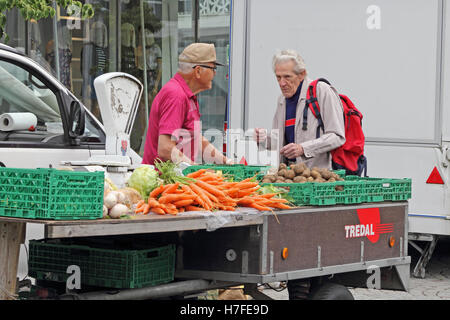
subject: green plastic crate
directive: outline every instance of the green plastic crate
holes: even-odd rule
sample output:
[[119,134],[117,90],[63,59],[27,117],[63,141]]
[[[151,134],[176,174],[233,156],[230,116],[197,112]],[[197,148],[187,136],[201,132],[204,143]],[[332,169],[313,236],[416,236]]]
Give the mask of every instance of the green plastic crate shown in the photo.
[[329,182],[321,183],[316,182],[298,183],[281,183],[261,184],[264,185],[271,185],[289,190],[288,195],[294,200],[293,203],[298,206],[311,205],[321,206],[323,205],[352,204],[387,201],[404,201],[411,198],[411,179],[394,179],[372,178],[363,178],[356,176],[346,176],[344,181]]
[[108,288],[138,288],[170,282],[174,279],[175,259],[175,245],[172,244],[158,247],[136,248],[129,249],[125,248],[113,248],[96,247],[96,243],[78,244],[76,240],[58,239],[47,240],[30,240],[28,265],[29,275],[35,279],[62,282],[66,282],[69,275],[67,271],[68,266],[75,265],[80,267],[81,279],[81,286],[96,286]]
[[183,174],[186,175],[193,172],[197,171],[201,169],[208,169],[216,171],[220,171],[224,174],[233,177],[236,181],[240,181],[244,179],[252,177],[259,174],[267,172],[270,167],[268,166],[248,165],[238,164],[229,165],[207,164],[201,165],[193,165],[188,167],[183,170]]
[[408,178],[401,179],[379,178],[364,177],[354,176],[347,176],[345,181],[358,181],[362,183],[363,188],[363,192],[364,202],[396,201],[404,201],[410,199],[412,195],[412,180]]
[[80,172],[42,168],[34,169],[5,168],[0,166],[0,216],[5,216],[23,218],[63,220],[86,219],[97,219],[102,218],[104,183],[104,172]]

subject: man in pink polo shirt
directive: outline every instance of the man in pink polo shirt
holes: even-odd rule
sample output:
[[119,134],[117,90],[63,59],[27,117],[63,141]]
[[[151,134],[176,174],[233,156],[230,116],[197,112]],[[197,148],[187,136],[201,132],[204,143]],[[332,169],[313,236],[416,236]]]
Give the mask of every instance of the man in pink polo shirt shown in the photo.
[[202,162],[202,155],[207,155],[207,162],[224,163],[231,162],[206,139],[202,136],[199,106],[196,95],[200,92],[211,89],[217,66],[223,66],[215,60],[217,59],[214,44],[194,43],[184,49],[179,56],[179,63],[178,70],[174,77],[165,84],[156,96],[152,104],[151,108],[142,164],[154,164],[155,159],[159,158],[163,161],[171,160],[175,163],[184,162],[191,164]]

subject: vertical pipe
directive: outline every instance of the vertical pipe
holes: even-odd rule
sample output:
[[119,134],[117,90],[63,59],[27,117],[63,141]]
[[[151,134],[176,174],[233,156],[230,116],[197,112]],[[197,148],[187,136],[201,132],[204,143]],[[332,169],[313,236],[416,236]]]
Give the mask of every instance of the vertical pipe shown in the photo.
[[148,107],[148,88],[147,73],[146,46],[144,16],[144,9],[143,0],[140,0],[140,10],[141,26],[142,48],[142,55],[144,70],[143,68],[144,90],[145,114],[145,129],[144,134],[147,129],[148,125],[149,112]]
[[198,42],[199,40],[199,36],[198,32],[199,32],[198,28],[199,22],[199,0],[194,0],[193,12],[194,36],[194,42]]
[[53,6],[57,14],[55,14],[53,18],[54,38],[54,42],[55,62],[55,70],[57,77],[58,80],[60,80],[60,67],[59,62],[60,64],[59,55],[59,43],[58,34],[57,17],[59,16],[58,12],[59,8],[55,1],[54,3],[53,1]]

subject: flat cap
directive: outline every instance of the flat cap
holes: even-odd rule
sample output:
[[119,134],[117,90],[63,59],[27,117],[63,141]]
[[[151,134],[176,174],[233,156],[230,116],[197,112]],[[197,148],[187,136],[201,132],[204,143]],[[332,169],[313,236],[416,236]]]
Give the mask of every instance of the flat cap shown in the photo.
[[217,62],[216,57],[216,53],[214,44],[204,43],[192,43],[183,50],[179,57],[179,62],[198,63],[214,63],[217,65],[223,66],[222,63]]

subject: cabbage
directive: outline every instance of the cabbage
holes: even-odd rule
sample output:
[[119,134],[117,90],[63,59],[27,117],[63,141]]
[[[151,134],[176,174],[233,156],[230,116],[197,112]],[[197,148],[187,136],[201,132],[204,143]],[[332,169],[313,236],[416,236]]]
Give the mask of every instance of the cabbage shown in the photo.
[[142,166],[134,170],[128,181],[128,186],[137,190],[141,195],[143,199],[147,199],[151,191],[158,187],[161,183],[161,179],[159,179],[159,173],[152,166],[148,165],[142,165]]

